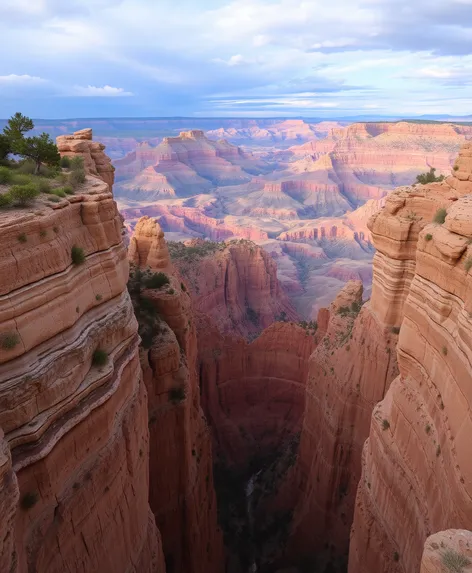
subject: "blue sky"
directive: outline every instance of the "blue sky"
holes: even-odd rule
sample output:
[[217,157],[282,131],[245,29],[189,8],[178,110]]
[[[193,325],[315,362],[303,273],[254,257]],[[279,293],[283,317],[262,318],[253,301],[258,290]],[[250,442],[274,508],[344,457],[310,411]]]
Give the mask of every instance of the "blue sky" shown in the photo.
[[4,54],[0,62],[0,117],[6,117],[19,110],[35,118],[137,116],[288,116],[337,117],[368,114],[409,116],[425,114],[472,115],[472,0],[66,0],[2,0],[0,32]]

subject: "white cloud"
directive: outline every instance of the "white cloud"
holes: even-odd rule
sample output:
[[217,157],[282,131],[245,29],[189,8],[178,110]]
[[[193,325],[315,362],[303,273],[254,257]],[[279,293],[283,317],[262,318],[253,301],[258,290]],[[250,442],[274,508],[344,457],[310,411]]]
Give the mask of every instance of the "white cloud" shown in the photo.
[[132,92],[126,91],[122,88],[113,87],[108,85],[102,87],[98,87],[90,85],[86,87],[80,86],[74,86],[74,89],[72,95],[75,95],[83,97],[122,97],[131,96],[135,95]]
[[13,74],[6,75],[0,76],[0,85],[19,85],[36,84],[41,83],[47,81],[42,78],[25,74],[21,75]]

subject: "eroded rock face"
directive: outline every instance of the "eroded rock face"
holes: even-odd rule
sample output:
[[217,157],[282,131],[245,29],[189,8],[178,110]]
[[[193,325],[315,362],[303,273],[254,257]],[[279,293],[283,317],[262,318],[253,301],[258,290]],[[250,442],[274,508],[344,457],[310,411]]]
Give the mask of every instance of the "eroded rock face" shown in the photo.
[[449,530],[439,532],[430,536],[426,541],[422,558],[420,573],[443,573],[446,571],[462,571],[462,573],[469,573],[472,569],[472,531],[460,530]]
[[162,230],[153,219],[143,218],[138,223],[131,241],[129,257],[143,268],[149,268],[151,272],[165,272],[169,283],[160,288],[144,288],[143,295],[160,317],[151,342],[141,349],[140,354],[145,383],[148,391],[150,446],[150,504],[162,536],[167,568],[175,573],[221,573],[224,565],[222,538],[217,522],[216,501],[213,482],[212,452],[209,431],[200,406],[200,391],[197,373],[197,342],[194,317],[189,293],[182,289],[181,281],[170,262]]
[[[378,249],[375,265],[372,303],[390,324],[402,324],[397,348],[400,374],[391,385],[383,401],[374,409],[369,436],[363,452],[363,471],[358,491],[351,539],[349,573],[403,572],[419,571],[424,542],[432,532],[457,527],[472,528],[470,443],[472,419],[469,395],[472,381],[471,286],[470,263],[472,259],[470,198],[467,194],[472,192],[472,145],[468,144],[462,148],[457,164],[459,168],[445,182],[408,191],[400,190],[393,193],[383,212],[372,221],[374,241]],[[448,209],[444,224],[429,223],[439,207]],[[435,571],[427,556],[425,571]],[[411,211],[424,218],[412,221]]]
[[356,490],[360,475],[362,446],[368,434],[372,409],[397,373],[394,353],[396,338],[378,319],[368,302],[362,306],[362,282],[350,281],[328,309],[321,309],[318,318],[320,341],[309,362],[305,409],[297,464],[280,494],[295,501],[290,543],[287,552],[291,561],[302,561],[303,557],[326,552],[333,562],[347,553],[350,527],[352,520]]
[[[121,236],[122,223],[107,183],[90,175],[80,193],[51,206],[41,196],[33,206],[16,211],[3,211],[0,215],[0,402],[0,472],[2,486],[0,490],[0,570],[15,573],[49,573],[102,571],[106,572],[166,572],[158,533],[148,502],[148,466],[149,434],[147,424],[147,399],[139,362],[137,325],[126,288],[128,264]],[[92,150],[99,149],[87,131],[66,139],[77,153],[93,156]],[[73,263],[71,255],[73,245],[83,250],[84,260]],[[17,237],[23,233],[28,240],[20,242]]]
[[210,318],[221,333],[239,334],[246,337],[257,334],[278,319],[297,320],[297,314],[277,278],[277,266],[273,259],[261,248],[250,241],[242,240],[226,243],[212,244],[197,240],[188,242],[186,246],[173,245],[171,250],[174,262],[185,282],[190,289],[196,310]]
[[111,192],[114,181],[114,174],[115,168],[112,166],[110,158],[104,152],[106,146],[101,143],[92,141],[92,129],[83,129],[70,135],[63,135],[56,138],[57,147],[61,155],[70,157],[79,156],[83,157],[85,170],[90,174],[98,177],[107,183]]

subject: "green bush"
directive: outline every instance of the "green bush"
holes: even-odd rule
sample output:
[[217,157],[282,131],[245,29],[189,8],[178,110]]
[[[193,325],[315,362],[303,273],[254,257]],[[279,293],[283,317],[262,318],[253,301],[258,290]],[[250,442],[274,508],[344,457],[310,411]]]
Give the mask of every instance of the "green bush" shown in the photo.
[[20,339],[18,335],[16,333],[12,332],[8,332],[1,335],[0,336],[0,343],[3,350],[10,350],[14,348],[20,343]]
[[22,174],[14,172],[13,171],[11,184],[15,184],[20,185],[25,185],[29,184],[33,182],[33,177],[30,175]]
[[69,176],[69,182],[71,186],[75,188],[76,187],[84,183],[86,179],[86,175],[84,169],[76,169],[71,172]]
[[169,390],[168,393],[169,400],[174,404],[176,404],[182,401],[186,398],[186,395],[184,387],[178,386],[180,387],[174,387]]
[[0,167],[0,185],[5,185],[11,183],[12,179],[12,170],[6,167]]
[[387,419],[383,419],[382,422],[382,428],[384,431],[390,428],[390,424],[388,420]]
[[55,188],[57,189],[52,189],[50,190],[50,194],[52,194],[58,197],[64,198],[65,196],[66,198],[66,194],[63,188]]
[[425,240],[427,241],[431,241],[433,237],[431,233],[430,235],[429,233],[425,235]]
[[60,166],[67,169],[70,168],[71,164],[71,162],[70,157],[66,156],[62,156],[60,160]]
[[68,185],[66,186],[65,186],[61,189],[63,190],[65,194],[71,195],[74,194],[74,191],[72,187]]
[[84,251],[81,247],[74,245],[71,250],[71,254],[72,262],[75,265],[79,265],[84,263],[86,259]]
[[51,190],[51,182],[46,179],[42,178],[38,178],[35,183],[37,190],[41,193],[49,193]]
[[395,334],[399,334],[400,330],[400,327],[391,327],[391,332]]
[[29,183],[25,185],[15,185],[11,188],[10,193],[12,200],[21,206],[25,206],[31,203],[39,194],[37,187],[33,183]]
[[60,202],[60,198],[56,196],[52,196],[48,197],[48,200],[52,202],[56,203]]
[[84,169],[84,158],[81,156],[75,156],[69,159],[70,168],[75,171],[75,170],[79,170]]
[[12,203],[12,199],[10,194],[8,193],[4,194],[0,194],[0,207],[4,207],[9,205]]
[[25,233],[21,233],[17,238],[19,242],[24,243],[28,242],[27,241],[27,235]]
[[160,273],[155,273],[144,281],[145,287],[152,289],[157,289],[162,287],[170,283],[169,279],[165,273],[159,272]]
[[34,161],[29,160],[25,160],[21,162],[20,162],[16,170],[19,174],[26,174],[31,175],[35,173],[36,166],[35,165]]
[[445,222],[445,217],[446,219],[447,212],[445,208],[441,208],[437,210],[433,220],[434,220],[435,223],[442,224]]
[[436,182],[440,182],[444,180],[446,178],[442,175],[441,175],[437,177],[435,174],[436,169],[432,167],[431,167],[429,172],[423,173],[417,176],[416,178],[416,182],[422,184],[426,184]]
[[92,357],[92,365],[95,366],[103,366],[107,364],[108,360],[108,356],[107,352],[101,349],[96,349],[93,354]]
[[27,510],[32,508],[37,502],[39,498],[38,499],[38,494],[35,492],[26,492],[28,493],[24,494],[22,498],[20,503],[23,510]]

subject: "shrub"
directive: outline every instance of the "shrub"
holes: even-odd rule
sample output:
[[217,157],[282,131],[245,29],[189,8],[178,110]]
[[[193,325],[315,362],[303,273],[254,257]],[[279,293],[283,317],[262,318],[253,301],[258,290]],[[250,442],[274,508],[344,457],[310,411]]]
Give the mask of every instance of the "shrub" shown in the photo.
[[22,185],[26,185],[32,183],[33,183],[33,178],[31,175],[27,175],[19,173],[14,173],[13,172],[11,184]]
[[400,557],[398,552],[396,550],[393,555],[393,558],[395,562],[398,562]]
[[182,401],[186,398],[186,395],[184,387],[180,386],[176,387],[174,387],[169,390],[168,393],[169,400],[174,404],[178,403]]
[[360,302],[354,301],[351,305],[351,311],[356,314],[358,314],[360,311],[362,307],[362,305]]
[[21,206],[26,206],[32,202],[39,194],[39,191],[33,183],[30,183],[25,185],[15,185],[11,188],[10,193],[12,200]]
[[59,232],[59,228],[56,226],[54,226],[53,229],[54,233],[58,234]]
[[31,175],[35,173],[35,163],[32,161],[28,160],[24,160],[19,164],[17,168],[17,172],[21,174],[27,174]]
[[57,203],[60,202],[60,198],[56,196],[52,196],[48,197],[48,199],[49,201]]
[[37,178],[39,179],[35,182],[37,190],[41,193],[47,193],[51,192],[51,183],[47,179],[39,178]]
[[181,290],[184,292],[188,291],[187,290],[185,285],[182,281],[181,284]]
[[382,422],[382,428],[384,431],[390,428],[390,424],[388,420],[387,419],[383,419]]
[[92,357],[92,365],[95,366],[103,366],[107,364],[108,360],[108,356],[107,352],[101,349],[96,349],[93,354]]
[[12,201],[11,195],[8,193],[4,194],[0,194],[0,207],[2,207],[10,205]]
[[428,423],[425,427],[425,432],[429,435],[431,431],[431,427]]
[[47,235],[47,231],[44,229],[42,229],[39,234],[41,238],[45,238]]
[[27,510],[30,509],[37,503],[38,499],[38,494],[35,492],[28,492],[23,495],[23,496],[20,503],[23,510]]
[[63,190],[65,194],[71,195],[74,194],[74,191],[72,187],[68,185],[66,186],[65,186],[61,189]]
[[57,189],[52,189],[50,190],[50,194],[63,198],[66,197],[66,194],[63,188],[55,188]]
[[442,555],[442,564],[446,567],[448,571],[455,573],[462,573],[464,567],[468,567],[471,563],[470,559],[456,551],[451,549],[447,549]]
[[0,336],[0,342],[2,349],[6,350],[10,350],[14,348],[20,343],[20,339],[18,335],[12,332],[8,332],[1,335]]
[[448,353],[448,351],[447,347],[443,346],[442,349],[442,353],[445,357]]
[[441,448],[439,444],[438,443],[436,450],[436,457],[439,457],[441,453]]
[[84,263],[85,261],[85,256],[84,252],[82,248],[75,245],[74,245],[71,250],[71,254],[72,262],[75,265],[79,265]]
[[170,288],[167,292],[167,293],[172,295],[175,294],[175,290],[172,288]]
[[24,243],[28,242],[27,241],[27,235],[25,233],[21,233],[17,238],[19,242]]
[[154,273],[150,278],[146,279],[144,283],[147,288],[153,289],[157,289],[162,287],[170,283],[169,279],[165,273],[160,272],[158,273]]
[[459,170],[459,166],[458,165],[454,165],[453,169],[454,171],[458,171]]
[[69,164],[71,169],[75,171],[78,170],[84,169],[84,158],[81,156],[75,156],[71,158],[69,158]]
[[400,330],[400,327],[391,327],[391,332],[395,334],[399,334]]
[[9,184],[12,180],[12,171],[6,167],[0,167],[0,185],[4,185]]
[[70,168],[71,162],[70,158],[67,156],[62,156],[60,160],[60,166],[67,169]]
[[97,294],[95,297],[96,301],[101,301],[103,297],[101,296],[103,295]]
[[425,240],[427,241],[431,241],[433,237],[431,233],[430,235],[429,233],[425,235]]
[[446,219],[447,212],[445,208],[441,208],[439,209],[438,209],[435,215],[433,220],[437,223],[442,224],[445,222],[445,217]]
[[464,264],[466,272],[468,272],[472,267],[472,257],[468,257]]
[[82,169],[79,169],[72,171],[69,176],[69,181],[72,186],[72,187],[76,187],[84,183],[86,179],[86,175],[84,170]]
[[441,175],[437,177],[435,174],[436,169],[432,167],[431,167],[429,172],[423,173],[417,176],[416,178],[416,182],[422,184],[426,184],[430,183],[443,181],[445,177]]

